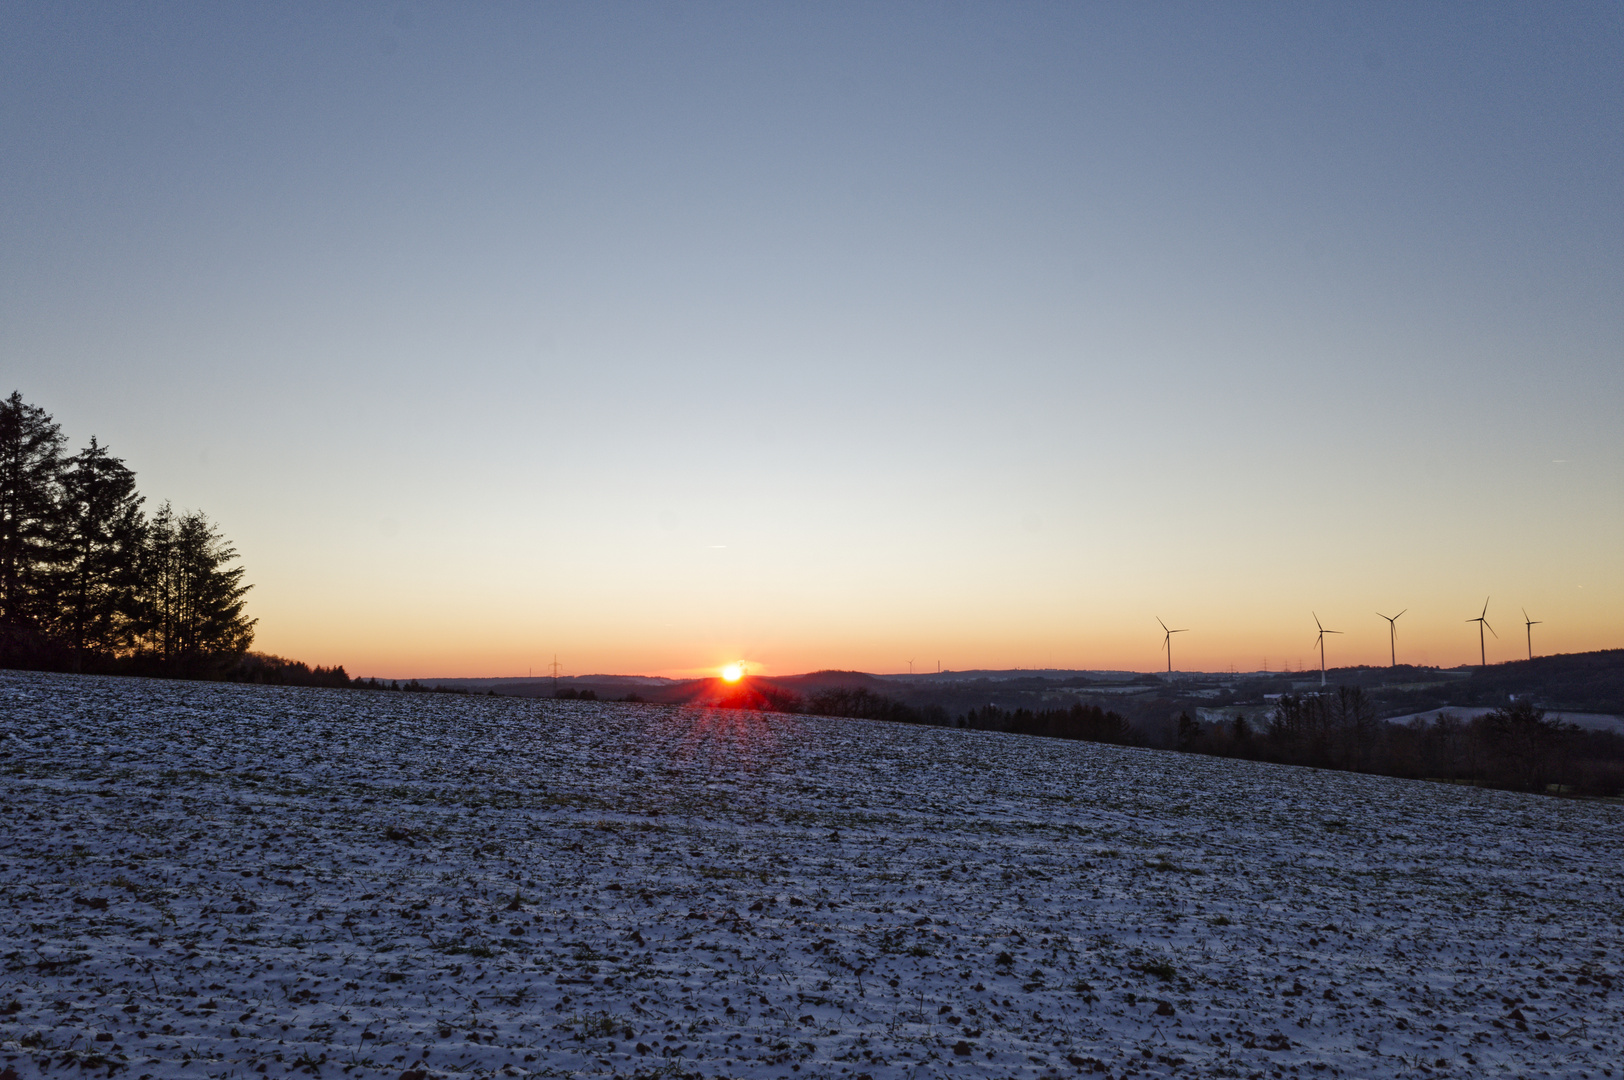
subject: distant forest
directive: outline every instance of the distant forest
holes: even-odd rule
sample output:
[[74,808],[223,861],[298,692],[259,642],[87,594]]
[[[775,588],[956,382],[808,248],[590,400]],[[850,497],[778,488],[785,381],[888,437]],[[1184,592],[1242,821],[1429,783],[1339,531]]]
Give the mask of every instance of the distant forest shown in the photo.
[[[1203,723],[1184,711],[1177,720],[1177,751],[1548,794],[1615,797],[1624,791],[1624,738],[1612,732],[1586,730],[1553,718],[1524,698],[1467,721],[1447,714],[1402,725],[1382,721],[1362,688],[1344,686],[1328,692],[1285,695],[1251,722],[1243,716],[1224,723]],[[1131,746],[1147,744],[1141,729],[1118,713],[1080,702],[1058,709],[1002,709],[990,704],[954,717],[938,705],[914,706],[864,688],[830,688],[799,696],[780,687],[740,688],[738,700],[719,703],[789,712],[963,728]]]
[[202,511],[178,512],[166,501],[148,514],[133,472],[94,437],[78,453],[66,454],[66,440],[52,417],[14,392],[0,404],[0,667],[222,679],[244,658],[252,642],[255,621],[244,615],[244,569],[233,565],[237,553]]
[[1184,714],[1179,718],[1178,748],[1183,751],[1419,779],[1428,779],[1529,792],[1611,797],[1624,790],[1624,739],[1614,732],[1589,730],[1559,721],[1524,697],[1466,721],[1446,711],[1433,718],[1418,717],[1403,725],[1378,720],[1364,692],[1356,687],[1339,687],[1333,692],[1283,696],[1255,727],[1243,717],[1220,723],[1201,723]]

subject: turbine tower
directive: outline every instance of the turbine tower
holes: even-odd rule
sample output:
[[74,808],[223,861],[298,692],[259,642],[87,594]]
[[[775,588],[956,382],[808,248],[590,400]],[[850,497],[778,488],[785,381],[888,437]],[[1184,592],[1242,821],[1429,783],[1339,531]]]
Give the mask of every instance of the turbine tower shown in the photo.
[[1526,609],[1522,609],[1525,617],[1525,629],[1527,633],[1528,643],[1528,658],[1532,660],[1531,631],[1532,625],[1539,625],[1542,621],[1529,620]]
[[1319,621],[1316,614],[1312,612],[1319,632],[1316,643],[1321,655],[1322,687],[1326,686],[1326,667],[1324,647],[1324,635],[1329,634],[1341,634],[1341,631],[1327,630]]
[[1172,674],[1171,659],[1171,634],[1181,632],[1187,632],[1188,628],[1170,629],[1157,616],[1157,620],[1164,630],[1164,648],[1167,653],[1168,659],[1168,673]]
[[[1480,627],[1480,666],[1486,667],[1486,647],[1483,630],[1486,626],[1489,633],[1499,637],[1486,622],[1486,611],[1489,600],[1486,596],[1485,604],[1479,617],[1472,619],[1464,620],[1468,623],[1477,622]],[[1531,644],[1531,630],[1530,632],[1530,646]]]
[[1378,616],[1387,620],[1390,624],[1390,652],[1391,662],[1390,666],[1396,667],[1396,620],[1408,611],[1405,609],[1395,616],[1389,617],[1381,613],[1377,612]]

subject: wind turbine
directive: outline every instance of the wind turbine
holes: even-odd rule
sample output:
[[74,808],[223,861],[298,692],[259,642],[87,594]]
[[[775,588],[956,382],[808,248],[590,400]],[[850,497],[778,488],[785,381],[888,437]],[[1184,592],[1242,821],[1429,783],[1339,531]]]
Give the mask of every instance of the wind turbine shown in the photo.
[[[1486,648],[1483,631],[1486,626],[1489,633],[1499,637],[1486,622],[1486,611],[1489,600],[1486,596],[1485,604],[1479,618],[1464,620],[1469,623],[1474,622],[1478,623],[1480,627],[1480,665],[1486,668]],[[1530,632],[1530,647],[1531,645],[1531,630]]]
[[1408,611],[1405,609],[1395,616],[1389,617],[1381,613],[1377,612],[1378,616],[1387,620],[1390,624],[1390,644],[1391,666],[1396,667],[1396,620]]
[[1543,621],[1537,621],[1529,620],[1526,609],[1522,609],[1525,617],[1525,627],[1528,639],[1528,658],[1532,660],[1531,633],[1531,629],[1532,625],[1538,625]]
[[1171,664],[1171,634],[1179,632],[1187,632],[1188,628],[1170,629],[1157,616],[1157,620],[1164,630],[1164,648],[1168,655],[1168,672],[1170,675],[1172,671]]
[[1341,634],[1341,631],[1325,629],[1317,618],[1317,614],[1312,613],[1319,631],[1316,644],[1321,654],[1322,668],[1322,687],[1326,685],[1326,668],[1324,646],[1324,635],[1329,634]]

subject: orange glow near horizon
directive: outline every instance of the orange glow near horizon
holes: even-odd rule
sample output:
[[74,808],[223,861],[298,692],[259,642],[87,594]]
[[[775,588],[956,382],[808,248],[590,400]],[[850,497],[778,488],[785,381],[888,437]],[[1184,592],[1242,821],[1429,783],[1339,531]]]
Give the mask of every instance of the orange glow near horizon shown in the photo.
[[[1176,635],[1173,668],[1188,672],[1312,670],[1318,667],[1314,610],[1326,628],[1344,632],[1326,641],[1327,666],[1387,665],[1391,654],[1389,624],[1376,613],[1410,606],[1397,624],[1396,660],[1401,664],[1447,667],[1479,663],[1478,631],[1468,620],[1481,613],[1485,595],[1455,596],[1464,589],[1422,583],[1396,590],[1402,601],[1385,606],[1375,587],[1348,588],[1321,605],[1295,604],[1293,596],[1246,597],[1235,584],[1201,597],[1155,597],[1159,607],[1144,610],[1132,598],[1079,588],[1056,596],[945,596],[924,590],[886,597],[882,619],[851,595],[851,610],[822,611],[814,601],[792,594],[761,606],[734,599],[699,618],[685,614],[680,598],[620,603],[612,596],[581,614],[563,604],[542,621],[509,597],[442,596],[393,598],[378,611],[366,610],[357,598],[327,595],[305,605],[299,593],[266,588],[250,610],[260,620],[255,648],[321,666],[343,665],[349,674],[383,679],[540,676],[556,656],[563,676],[638,675],[721,680],[724,667],[738,665],[742,678],[833,669],[905,675],[911,657],[917,672],[1022,669],[1166,671],[1163,632],[1153,614],[1188,632]],[[1618,617],[1621,589],[1594,587],[1561,593],[1545,582],[1490,601],[1487,658],[1491,664],[1525,658],[1531,645],[1536,656],[1624,646]],[[1525,630],[1523,606],[1538,624]]]
[[724,666],[721,670],[721,676],[723,680],[729,683],[737,683],[743,676],[744,672],[743,665],[738,663],[734,663]]

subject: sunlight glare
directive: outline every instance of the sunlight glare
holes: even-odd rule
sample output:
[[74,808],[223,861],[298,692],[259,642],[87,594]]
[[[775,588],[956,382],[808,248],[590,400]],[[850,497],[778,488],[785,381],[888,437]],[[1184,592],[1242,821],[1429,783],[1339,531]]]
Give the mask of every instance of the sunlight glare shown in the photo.
[[722,669],[721,674],[724,681],[731,683],[739,682],[743,675],[743,665],[738,663],[734,663],[726,666]]

